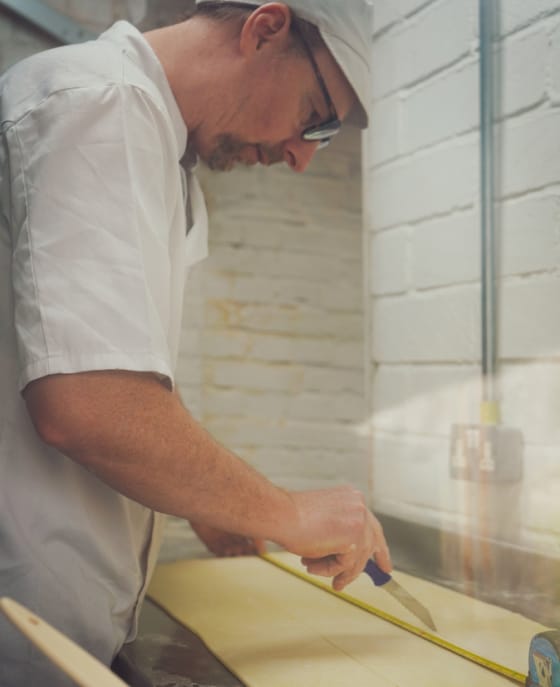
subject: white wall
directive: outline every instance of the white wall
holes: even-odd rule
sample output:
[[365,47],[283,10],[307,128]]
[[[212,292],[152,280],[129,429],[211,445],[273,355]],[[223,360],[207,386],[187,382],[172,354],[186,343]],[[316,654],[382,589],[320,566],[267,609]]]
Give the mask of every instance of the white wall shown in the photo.
[[365,476],[365,444],[355,427],[365,419],[361,242],[359,133],[351,130],[340,134],[330,150],[321,153],[305,175],[296,175],[285,167],[265,170],[242,169],[231,175],[204,175],[211,214],[211,256],[205,269],[204,393],[202,418],[206,426],[227,444],[286,487],[320,486],[341,478],[359,483]]
[[556,0],[501,0],[500,9],[499,80],[497,142],[497,213],[500,254],[498,346],[502,424],[523,431],[525,475],[521,485],[480,489],[476,484],[449,479],[450,430],[453,423],[479,423],[480,387],[480,283],[478,33],[478,3],[474,0],[376,0],[373,33],[373,124],[365,144],[365,206],[368,250],[370,383],[373,444],[374,505],[379,512],[456,531],[471,532],[560,556],[560,78],[560,2]]
[[[279,485],[294,489],[316,488],[342,482],[353,483],[366,491],[368,474],[364,369],[364,329],[362,252],[360,131],[349,129],[341,132],[328,150],[322,151],[304,175],[297,175],[285,168],[241,169],[222,175],[200,170],[210,216],[210,258],[195,271],[187,287],[179,381],[184,402],[212,434]],[[196,551],[196,546],[183,524],[171,519],[168,528],[168,541],[162,555],[172,557],[177,550]]]

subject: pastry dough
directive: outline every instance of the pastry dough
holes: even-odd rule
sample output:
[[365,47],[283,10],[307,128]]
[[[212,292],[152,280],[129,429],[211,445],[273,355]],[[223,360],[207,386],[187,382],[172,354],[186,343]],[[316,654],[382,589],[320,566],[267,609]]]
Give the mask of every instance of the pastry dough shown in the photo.
[[[257,557],[195,560],[159,565],[149,590],[149,596],[179,621],[201,636],[212,651],[249,687],[440,687],[505,687],[510,681],[317,588]],[[429,608],[442,638],[526,675],[529,645],[532,636],[546,628],[521,616],[402,573],[396,573],[395,579]],[[413,616],[381,588],[376,588],[364,574],[344,591],[410,624],[419,625]],[[284,553],[272,556],[302,571],[297,557]]]

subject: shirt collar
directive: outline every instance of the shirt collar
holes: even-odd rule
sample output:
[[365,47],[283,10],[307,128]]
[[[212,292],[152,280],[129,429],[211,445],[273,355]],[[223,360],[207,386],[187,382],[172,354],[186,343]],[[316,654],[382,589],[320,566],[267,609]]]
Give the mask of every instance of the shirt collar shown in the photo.
[[187,144],[187,138],[188,134],[186,126],[164,70],[157,56],[140,31],[127,21],[118,21],[99,37],[103,39],[107,39],[123,45],[123,51],[140,67],[147,77],[151,79],[160,92],[165,104],[173,126],[177,147],[177,159],[179,160],[183,157]]

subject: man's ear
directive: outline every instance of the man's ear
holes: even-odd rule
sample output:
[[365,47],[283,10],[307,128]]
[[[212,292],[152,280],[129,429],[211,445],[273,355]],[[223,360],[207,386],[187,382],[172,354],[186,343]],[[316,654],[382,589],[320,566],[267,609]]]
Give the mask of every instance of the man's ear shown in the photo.
[[267,44],[282,47],[286,44],[290,37],[291,12],[289,7],[282,3],[268,3],[253,11],[243,25],[240,37],[240,49],[245,55],[259,50]]

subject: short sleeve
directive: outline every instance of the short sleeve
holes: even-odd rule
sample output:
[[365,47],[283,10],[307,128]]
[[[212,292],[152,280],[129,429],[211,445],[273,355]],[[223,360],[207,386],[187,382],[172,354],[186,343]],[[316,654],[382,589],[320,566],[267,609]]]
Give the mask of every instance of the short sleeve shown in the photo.
[[44,375],[106,369],[149,371],[172,380],[168,335],[170,326],[170,286],[173,281],[169,234],[170,213],[177,213],[178,196],[182,200],[180,175],[166,116],[145,93],[134,87],[112,84],[104,87],[67,89],[51,96],[8,130],[11,169],[14,311],[20,365],[20,388]]

